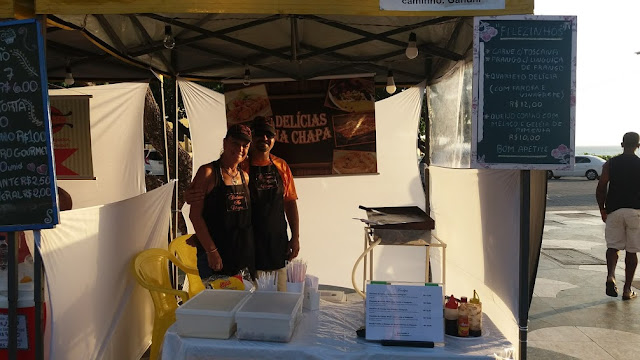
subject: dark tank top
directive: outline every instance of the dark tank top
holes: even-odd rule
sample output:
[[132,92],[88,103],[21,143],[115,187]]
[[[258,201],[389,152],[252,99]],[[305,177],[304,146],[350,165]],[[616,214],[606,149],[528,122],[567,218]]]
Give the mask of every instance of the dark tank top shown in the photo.
[[607,213],[611,213],[617,209],[624,208],[640,209],[640,158],[632,154],[622,154],[609,159],[609,184],[605,206]]
[[201,278],[207,278],[215,274],[222,275],[236,275],[240,270],[247,268],[253,277],[255,273],[253,233],[251,219],[251,208],[250,193],[244,177],[244,172],[239,169],[243,184],[235,185],[226,185],[223,180],[218,161],[214,161],[212,165],[217,181],[212,190],[204,197],[203,218],[222,259],[223,267],[221,271],[215,271],[209,267],[205,250],[198,242],[197,249],[197,266]]

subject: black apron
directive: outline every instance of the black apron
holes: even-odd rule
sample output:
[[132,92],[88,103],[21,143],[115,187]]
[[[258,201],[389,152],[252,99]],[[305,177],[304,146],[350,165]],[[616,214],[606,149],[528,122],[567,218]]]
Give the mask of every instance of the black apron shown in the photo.
[[235,275],[241,270],[247,267],[253,277],[255,273],[254,256],[255,252],[253,238],[251,219],[251,209],[250,194],[242,171],[239,170],[243,183],[239,185],[226,185],[223,180],[218,161],[214,161],[213,167],[218,179],[213,189],[204,198],[203,219],[222,259],[223,267],[221,271],[215,271],[209,267],[205,250],[198,242],[197,247],[197,266],[201,278],[207,278],[213,275]]
[[283,268],[288,257],[288,245],[287,224],[284,209],[284,186],[282,178],[270,158],[270,164],[263,166],[250,166],[249,177],[250,175],[249,187],[251,194],[252,220],[254,232],[254,240],[256,252],[255,261],[257,270],[273,270]]

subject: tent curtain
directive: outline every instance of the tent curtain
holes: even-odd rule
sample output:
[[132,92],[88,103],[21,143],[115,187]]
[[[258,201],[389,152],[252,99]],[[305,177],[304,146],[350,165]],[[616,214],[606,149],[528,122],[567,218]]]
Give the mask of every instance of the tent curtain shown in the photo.
[[537,273],[541,249],[543,234],[545,217],[547,194],[547,170],[530,170],[530,234],[529,257],[529,305],[531,304]]
[[208,163],[218,158],[222,150],[223,139],[226,134],[226,111],[224,95],[206,88],[193,82],[178,79],[178,84],[182,97],[190,127],[191,140],[193,149],[192,176],[195,176],[197,170],[200,166]]
[[59,180],[57,184],[72,195],[74,209],[106,204],[123,200],[142,194],[145,190],[143,147],[144,149],[143,122],[145,95],[148,87],[148,83],[123,83],[109,85],[50,90],[49,95],[90,95],[90,122],[92,157],[95,180]]
[[[50,309],[47,316],[47,325],[50,330],[50,359],[71,359],[102,360],[139,359],[150,343],[153,323],[153,305],[148,291],[137,284],[129,270],[129,263],[135,254],[147,248],[167,248],[166,236],[168,231],[170,207],[175,181],[150,192],[124,201],[106,205],[61,212],[61,222],[56,228],[41,231],[41,251],[45,269],[50,302]],[[27,233],[28,241],[33,247],[33,233]]]
[[433,166],[429,167],[432,216],[436,222],[435,235],[447,244],[446,262],[447,274],[446,282],[448,294],[456,296],[471,296],[476,289],[483,304],[483,310],[511,343],[518,344],[518,331],[517,320],[519,305],[519,270],[520,172],[516,170],[500,170],[450,169]]

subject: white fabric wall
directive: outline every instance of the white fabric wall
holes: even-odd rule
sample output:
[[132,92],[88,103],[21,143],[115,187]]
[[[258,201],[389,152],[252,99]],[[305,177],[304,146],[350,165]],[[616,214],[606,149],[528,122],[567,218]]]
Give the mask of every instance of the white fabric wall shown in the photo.
[[[363,224],[352,217],[366,218],[366,213],[357,206],[417,206],[424,209],[425,197],[418,172],[416,148],[416,136],[424,91],[423,84],[376,103],[378,175],[343,176],[296,178],[295,181],[299,197],[298,204],[300,216],[300,257],[308,262],[308,272],[318,276],[323,284],[351,287],[351,274],[354,263],[363,250],[364,238]],[[218,158],[226,130],[226,121],[224,95],[186,81],[179,81],[180,86],[191,128],[194,153],[194,172],[201,165]],[[379,280],[423,281],[425,270],[425,253],[423,248],[389,246],[377,248],[376,252],[374,277]],[[356,278],[360,281],[363,276],[359,273]]]
[[147,248],[167,248],[167,236],[172,195],[175,181],[150,192],[127,200],[105,205],[61,212],[61,223],[53,229],[41,231],[41,248],[48,286],[51,312],[47,314],[47,325],[51,338],[50,359],[120,360],[140,358],[150,344],[153,321],[153,304],[148,291],[137,284],[129,270],[129,263],[135,254]]
[[516,170],[494,170],[450,169],[431,166],[429,170],[430,185],[431,215],[436,224],[434,234],[447,244],[446,255],[446,292],[457,296],[473,296],[473,289],[477,290],[483,304],[483,309],[509,341],[514,344],[518,343],[518,321],[519,271],[520,173]]
[[83,94],[92,95],[90,102],[90,115],[92,156],[95,180],[58,180],[58,185],[71,194],[74,209],[106,204],[137,196],[145,191],[144,170],[144,150],[143,120],[145,96],[148,87],[148,83],[122,83],[109,85],[82,87],[67,89],[50,90],[49,95],[78,95]]
[[223,139],[226,134],[226,115],[224,95],[189,81],[178,80],[179,87],[188,116],[193,152],[193,166],[192,177],[194,177],[198,168],[201,166],[219,158],[223,145]]

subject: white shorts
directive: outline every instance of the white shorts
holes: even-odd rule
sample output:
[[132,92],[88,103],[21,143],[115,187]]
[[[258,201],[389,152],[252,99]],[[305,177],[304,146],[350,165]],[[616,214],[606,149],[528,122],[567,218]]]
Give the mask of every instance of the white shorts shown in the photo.
[[628,208],[621,208],[607,215],[605,230],[605,236],[607,247],[619,250],[625,250],[632,253],[640,252],[640,210]]

